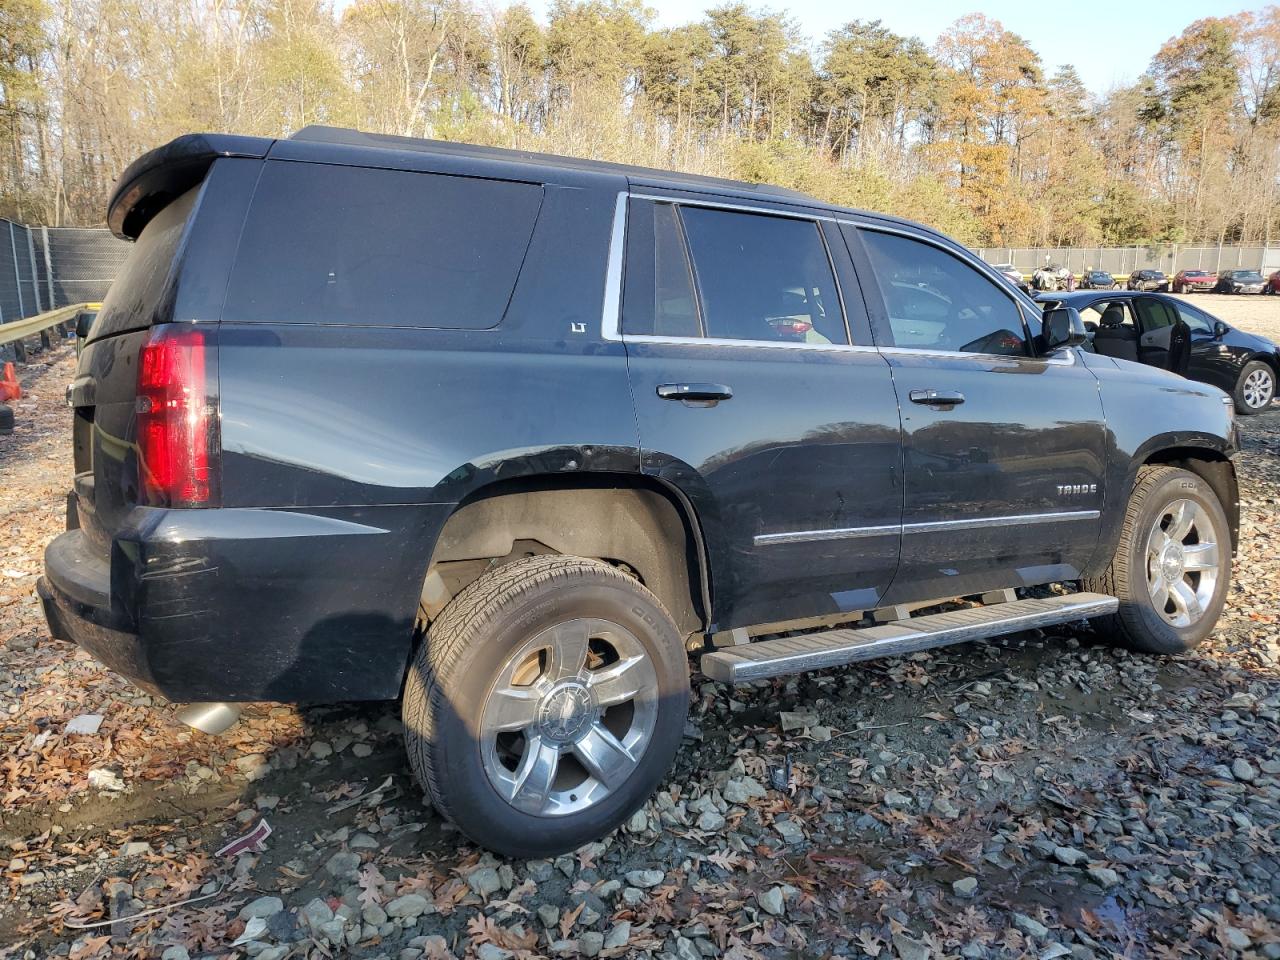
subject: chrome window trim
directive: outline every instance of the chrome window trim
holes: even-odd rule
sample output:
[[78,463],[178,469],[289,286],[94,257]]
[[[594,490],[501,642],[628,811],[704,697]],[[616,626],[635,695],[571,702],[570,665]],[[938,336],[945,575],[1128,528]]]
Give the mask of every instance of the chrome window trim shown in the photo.
[[627,192],[621,190],[616,196],[607,264],[602,312],[602,338],[611,341],[621,341],[619,334],[625,239]]
[[897,534],[929,533],[991,527],[1002,527],[1036,523],[1050,523],[1100,519],[1100,510],[1094,509],[993,517],[986,517],[875,526],[785,532],[757,535],[752,539],[757,547],[777,544],[861,538]]

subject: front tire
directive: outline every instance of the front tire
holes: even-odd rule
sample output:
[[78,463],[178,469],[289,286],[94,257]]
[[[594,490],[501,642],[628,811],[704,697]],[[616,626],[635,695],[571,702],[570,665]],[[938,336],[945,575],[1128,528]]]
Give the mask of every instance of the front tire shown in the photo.
[[1120,540],[1108,569],[1098,578],[1085,578],[1084,590],[1114,595],[1120,602],[1117,613],[1095,620],[1096,626],[1116,644],[1143,653],[1178,654],[1193,648],[1212,631],[1224,605],[1230,581],[1232,555],[1229,524],[1220,502],[1207,482],[1189,471],[1165,466],[1150,466],[1140,469],[1128,505]]
[[1237,382],[1233,395],[1236,410],[1243,415],[1251,415],[1263,412],[1269,408],[1275,395],[1276,387],[1276,373],[1266,362],[1254,360],[1245,365]]
[[689,696],[688,660],[678,630],[658,599],[637,581],[601,561],[565,556],[540,556],[511,563],[486,573],[449,602],[417,652],[406,680],[403,709],[406,743],[412,769],[437,810],[476,843],[504,855],[522,858],[547,857],[571,851],[619,826],[649,797],[669,768],[682,737]]

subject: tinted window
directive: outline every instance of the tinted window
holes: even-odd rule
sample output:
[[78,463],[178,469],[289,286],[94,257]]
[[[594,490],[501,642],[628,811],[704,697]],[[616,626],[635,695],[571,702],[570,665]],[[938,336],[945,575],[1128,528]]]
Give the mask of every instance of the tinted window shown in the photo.
[[629,203],[623,311],[623,331],[630,334],[693,337],[700,337],[701,333],[691,272],[676,208],[672,205],[632,199]]
[[1006,355],[1026,355],[1026,347],[1020,311],[1010,297],[990,279],[956,257],[932,245],[894,234],[865,230],[861,232],[886,304],[894,346]]
[[1140,320],[1143,333],[1173,325],[1177,318],[1173,310],[1164,303],[1149,297],[1138,298],[1135,304]]
[[1207,315],[1180,302],[1176,308],[1179,316],[1193,332],[1212,333],[1213,329],[1213,320]]
[[266,164],[245,226],[223,318],[230,320],[465,328],[488,328],[499,324],[513,290],[541,202],[541,188],[537,185],[408,172],[278,161]]
[[692,258],[706,337],[745,340],[848,344],[846,328],[827,251],[817,224],[812,221],[683,206],[680,211]]
[[196,187],[169,203],[145,227],[127,256],[123,268],[109,289],[98,318],[94,322],[87,339],[97,339],[113,334],[147,327],[156,322],[163,309],[167,282],[199,191]]

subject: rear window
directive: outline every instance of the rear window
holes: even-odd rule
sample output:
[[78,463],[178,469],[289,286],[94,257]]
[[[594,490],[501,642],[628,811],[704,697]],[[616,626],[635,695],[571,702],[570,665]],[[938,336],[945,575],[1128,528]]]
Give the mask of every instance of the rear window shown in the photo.
[[233,321],[484,329],[496,326],[502,319],[528,247],[543,194],[539,185],[433,174],[281,161],[266,163],[245,227],[222,319]]
[[168,204],[146,225],[130,251],[119,274],[112,283],[87,339],[96,340],[114,334],[146,328],[154,323],[166,321],[172,301],[171,273],[200,189],[198,185]]

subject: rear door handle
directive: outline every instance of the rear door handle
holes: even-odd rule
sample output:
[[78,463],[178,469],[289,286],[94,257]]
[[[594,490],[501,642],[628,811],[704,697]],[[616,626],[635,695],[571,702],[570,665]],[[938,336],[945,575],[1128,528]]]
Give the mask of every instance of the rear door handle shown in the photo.
[[661,399],[676,400],[692,403],[703,403],[712,405],[732,398],[733,392],[729,386],[715,383],[672,383],[658,385],[656,389],[657,394]]
[[944,391],[928,389],[929,390],[911,390],[909,396],[910,400],[914,403],[933,406],[954,406],[964,403],[965,399],[964,395],[957,391]]

